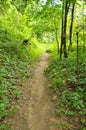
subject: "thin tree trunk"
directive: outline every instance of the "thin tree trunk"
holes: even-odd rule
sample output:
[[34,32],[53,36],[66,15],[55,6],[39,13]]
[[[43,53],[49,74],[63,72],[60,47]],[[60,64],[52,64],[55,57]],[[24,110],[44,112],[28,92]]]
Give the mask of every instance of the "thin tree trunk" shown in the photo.
[[56,39],[57,47],[57,51],[59,55],[59,43],[57,35],[57,28],[56,21],[54,20],[55,32]]
[[65,6],[65,12],[64,25],[64,32],[63,37],[64,35],[63,39],[64,47],[64,57],[67,58],[67,54],[66,43],[66,34],[67,22],[67,18],[70,5],[71,4],[67,1],[69,0],[67,0]]
[[[70,5],[70,2],[67,0],[66,0],[65,4],[63,0],[63,4],[62,15],[62,22],[61,35],[61,41],[60,54],[60,60],[62,57],[62,51],[64,51],[64,56],[66,59],[67,55],[66,42],[66,34],[67,22],[67,18]],[[64,8],[65,5],[65,10]],[[65,11],[65,15],[64,13]],[[64,48],[63,49],[63,47],[64,47]]]
[[79,32],[76,33],[77,41],[77,78],[79,82],[79,41],[78,40],[79,36]]
[[60,53],[60,60],[62,57],[62,52],[63,42],[63,38],[64,26],[64,1],[63,1],[62,14],[62,20],[61,33],[61,40]]
[[72,44],[72,37],[73,27],[74,15],[75,3],[73,3],[72,7],[71,18],[70,31],[70,43],[69,48]]

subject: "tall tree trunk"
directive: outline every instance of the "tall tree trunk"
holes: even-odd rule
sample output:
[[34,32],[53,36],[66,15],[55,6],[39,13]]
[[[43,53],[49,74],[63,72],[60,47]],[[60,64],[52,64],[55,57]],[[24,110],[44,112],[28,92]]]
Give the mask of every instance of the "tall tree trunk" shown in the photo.
[[[66,42],[66,34],[67,22],[67,18],[70,5],[70,2],[67,0],[66,0],[64,4],[64,0],[63,3],[62,16],[62,22],[61,35],[61,41],[60,54],[60,60],[62,57],[62,51],[64,51],[64,56],[66,59],[67,55]],[[65,7],[65,8],[64,9],[64,7]],[[63,47],[64,47],[64,48],[63,49]]]
[[79,39],[78,41],[79,37],[79,32],[76,33],[77,39],[77,78],[79,82]]
[[62,52],[63,42],[63,38],[64,26],[64,2],[63,0],[62,12],[62,20],[61,33],[61,40],[60,53],[60,60],[62,57]]
[[68,0],[66,0],[65,7],[65,12],[64,25],[64,32],[63,37],[64,49],[64,57],[67,58],[67,53],[66,40],[66,35],[67,23],[67,18],[70,5],[70,1],[69,3]]
[[75,3],[73,3],[72,6],[71,18],[70,31],[70,43],[69,48],[72,44],[72,37],[73,27],[74,15]]

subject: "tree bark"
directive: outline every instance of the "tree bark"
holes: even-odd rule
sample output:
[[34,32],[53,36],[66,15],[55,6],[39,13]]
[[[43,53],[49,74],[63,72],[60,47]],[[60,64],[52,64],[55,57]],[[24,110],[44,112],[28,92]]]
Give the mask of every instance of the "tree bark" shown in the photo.
[[70,1],[69,3],[68,0],[66,0],[65,7],[65,12],[64,25],[64,32],[63,37],[64,49],[64,57],[67,58],[67,56],[68,58],[67,53],[66,40],[66,35],[67,23],[67,18],[70,5]]
[[69,47],[72,46],[72,37],[73,27],[74,15],[75,3],[73,3],[72,6],[71,18],[70,31],[70,43]]
[[77,78],[79,82],[79,40],[78,42],[79,36],[79,32],[76,33],[77,41]]
[[66,0],[65,4],[63,0],[63,4],[62,15],[62,22],[61,35],[61,41],[60,54],[60,60],[62,57],[62,51],[64,51],[64,57],[67,58],[67,53],[66,40],[66,36],[67,22],[67,18],[70,5],[70,2],[67,0]]
[[63,31],[64,27],[64,2],[63,0],[62,12],[62,20],[61,33],[61,40],[60,53],[60,59],[62,59],[62,52],[63,48],[62,50],[63,44],[63,35],[64,29]]

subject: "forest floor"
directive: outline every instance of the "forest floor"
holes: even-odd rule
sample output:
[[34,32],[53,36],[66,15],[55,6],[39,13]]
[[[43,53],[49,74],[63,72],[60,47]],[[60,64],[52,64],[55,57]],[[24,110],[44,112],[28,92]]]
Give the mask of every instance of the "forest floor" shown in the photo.
[[13,116],[10,117],[10,121],[12,126],[11,125],[11,130],[57,130],[57,126],[55,124],[56,118],[55,109],[55,105],[52,101],[51,99],[53,98],[53,94],[52,89],[51,91],[49,87],[48,89],[48,83],[47,79],[44,75],[44,71],[48,66],[48,62],[49,56],[45,51],[44,53],[37,64],[35,65],[31,71],[31,75],[29,79],[23,84],[22,89],[22,98],[19,99],[18,103],[19,107],[20,107],[18,112]]

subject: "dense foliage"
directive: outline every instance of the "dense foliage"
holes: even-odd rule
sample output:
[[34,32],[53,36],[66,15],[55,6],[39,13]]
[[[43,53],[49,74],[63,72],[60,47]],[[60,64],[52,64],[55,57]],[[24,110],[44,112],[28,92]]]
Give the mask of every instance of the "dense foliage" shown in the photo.
[[[69,129],[76,129],[85,130],[86,126],[85,127],[86,121],[85,117],[86,111],[85,109],[86,105],[85,103],[86,99],[85,95],[86,91],[85,85],[86,87],[86,59],[85,61],[86,53],[86,8],[86,0],[32,0],[14,0],[16,1],[10,0],[1,0],[0,3],[0,130],[7,130],[7,118],[10,112],[12,112],[16,109],[15,100],[19,98],[21,94],[21,92],[18,86],[21,86],[21,82],[30,75],[29,74],[28,70],[33,62],[39,58],[43,49],[39,46],[42,44],[50,54],[50,67],[46,70],[46,74],[50,80],[49,87],[53,88],[56,93],[56,103],[59,103],[58,107],[61,107],[61,110],[57,109],[57,115],[62,115],[62,113],[73,119],[72,123],[74,127],[69,127]],[[58,101],[58,92],[60,93],[59,96],[60,101]],[[73,115],[76,119],[75,121],[73,117],[70,117]],[[64,110],[66,105],[66,113]]]
[[[56,103],[56,112],[57,116],[63,121],[59,124],[61,125],[57,124],[58,127],[62,129],[66,129],[73,130],[71,129],[80,130],[85,130],[86,128],[86,93],[86,57],[86,43],[85,45],[86,39],[85,40],[86,34],[86,21],[85,8],[85,4],[84,6],[85,1],[79,2],[81,1],[71,1],[63,0],[61,4],[63,5],[60,7],[60,3],[58,6],[54,7],[54,9],[58,8],[61,9],[62,6],[62,15],[61,17],[61,13],[59,10],[59,20],[56,16],[57,20],[56,22],[55,20],[57,26],[55,26],[56,30],[55,32],[56,38],[56,45],[52,44],[47,47],[47,52],[49,52],[51,56],[50,57],[50,65],[48,69],[45,72],[49,80],[49,84],[48,87],[53,89],[55,91],[55,95],[52,100]],[[60,32],[61,35],[57,34]],[[64,55],[65,58],[63,58],[63,53]],[[60,23],[57,22],[61,21],[60,22]]]
[[[68,59],[64,59],[60,60],[59,59],[55,59],[56,56],[53,56],[56,54],[51,54],[51,59],[49,68],[45,71],[45,74],[48,76],[49,82],[48,88],[53,88],[54,92],[55,90],[56,95],[53,99],[57,105],[56,112],[58,117],[59,115],[61,118],[64,113],[66,115],[65,119],[68,118],[67,121],[68,121],[66,127],[67,128],[71,130],[74,126],[75,129],[85,130],[86,126],[86,120],[85,116],[86,112],[86,86],[86,59],[85,61],[86,54],[86,50],[85,52],[81,51],[80,55],[79,64],[79,76],[77,73],[76,54],[75,51],[71,53],[69,58]],[[84,53],[84,57],[83,55]]]
[[0,130],[6,130],[8,129],[7,126],[8,123],[7,118],[8,117],[10,113],[15,113],[13,112],[17,110],[17,107],[15,101],[20,97],[21,93],[20,86],[22,85],[22,81],[27,78],[30,74],[29,72],[30,68],[30,66],[33,62],[39,58],[41,54],[43,49],[40,46],[38,39],[37,40],[35,33],[33,37],[32,25],[29,24],[31,23],[26,23],[28,18],[27,17],[25,13],[23,14],[19,11],[18,10],[16,6],[12,4],[8,1],[2,1],[0,4],[1,9],[0,18]]

